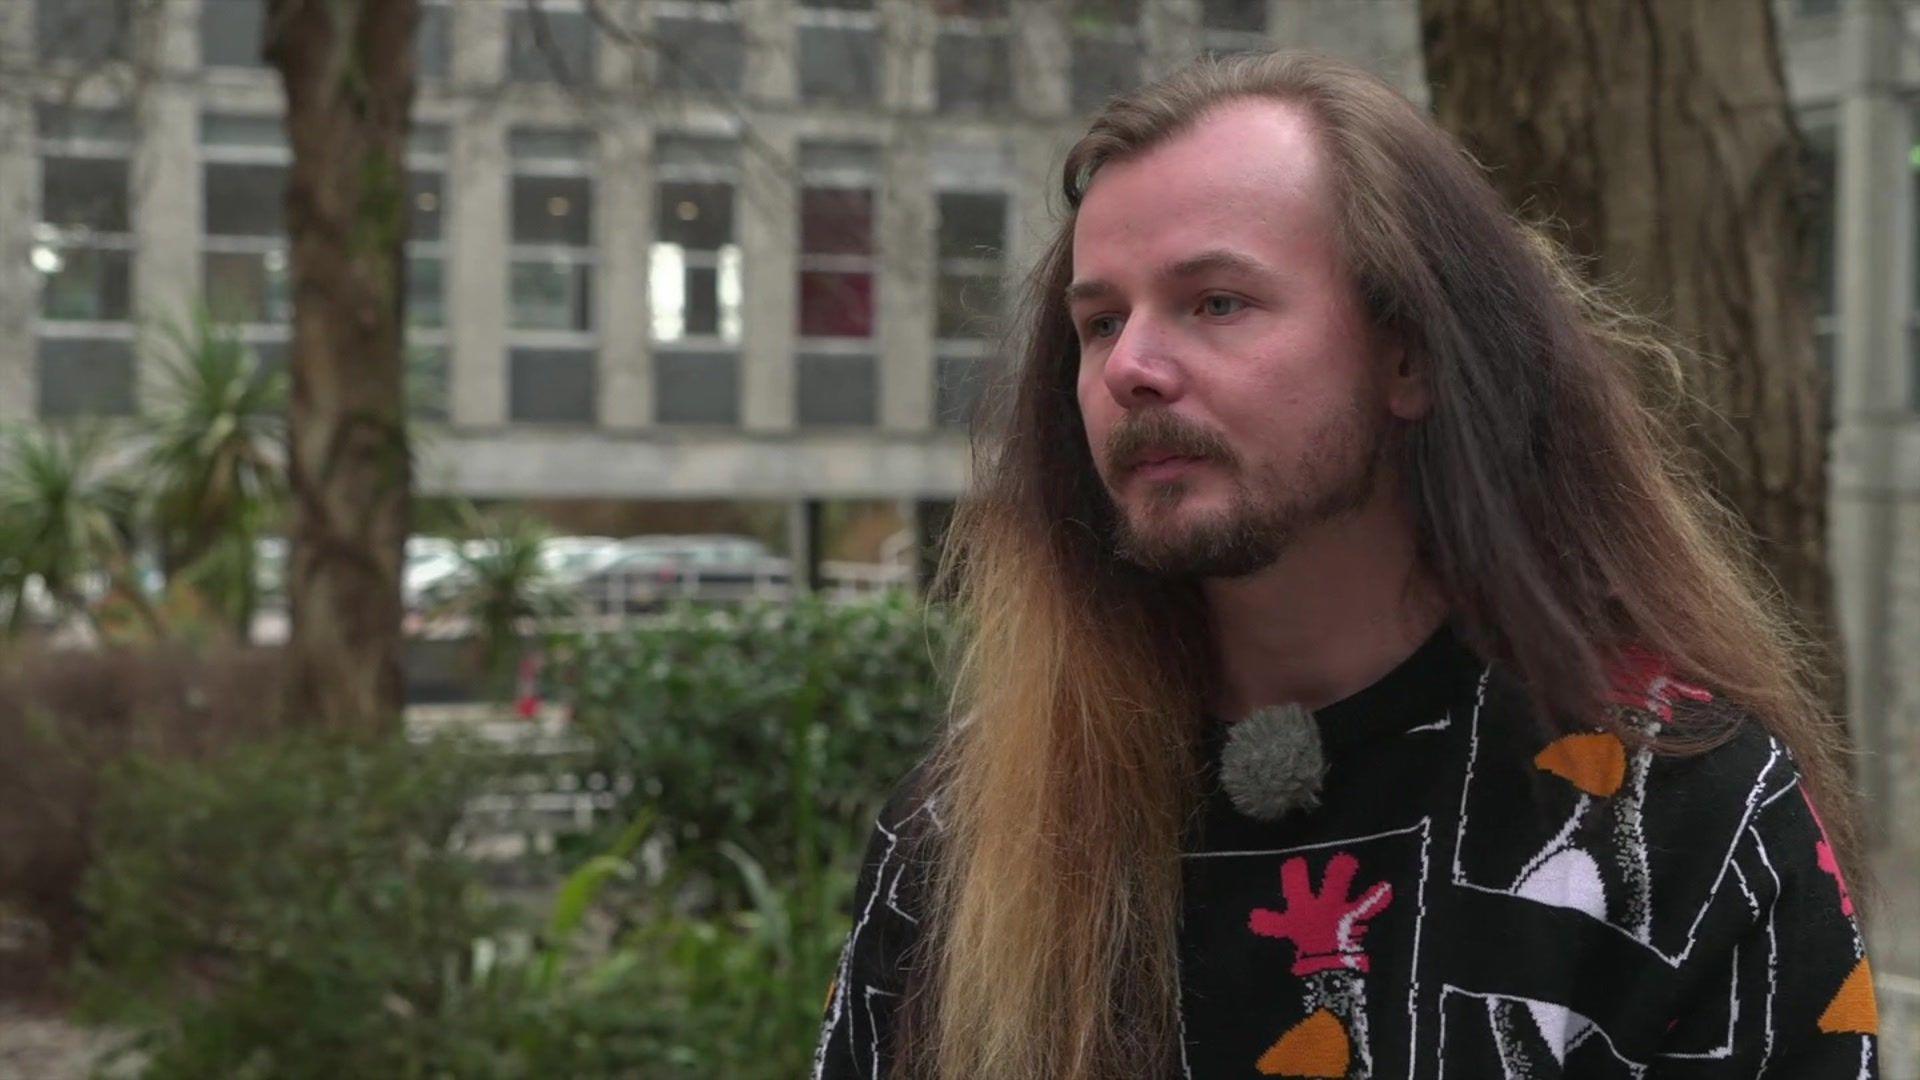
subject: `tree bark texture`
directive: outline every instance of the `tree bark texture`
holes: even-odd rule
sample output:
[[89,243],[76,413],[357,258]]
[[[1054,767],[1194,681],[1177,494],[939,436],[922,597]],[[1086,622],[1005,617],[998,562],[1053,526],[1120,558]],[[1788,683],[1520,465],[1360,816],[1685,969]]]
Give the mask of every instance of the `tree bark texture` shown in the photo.
[[1807,633],[1825,647],[1823,696],[1840,701],[1838,654],[1826,549],[1827,388],[1814,351],[1812,199],[1800,133],[1791,114],[1775,23],[1766,0],[1421,0],[1423,47],[1435,115],[1478,158],[1509,203],[1589,262],[1589,271],[1637,313],[1661,322],[1690,353],[1687,374],[1695,404],[1676,420],[1716,494],[1745,520],[1764,566],[1775,577]]
[[330,726],[374,726],[397,722],[403,705],[400,572],[410,516],[410,456],[406,437],[403,380],[403,245],[407,230],[405,151],[414,86],[412,44],[418,17],[417,0],[269,0],[265,52],[286,86],[286,127],[292,153],[286,200],[293,292],[289,475],[292,515],[288,592],[291,625],[288,689],[292,715]]

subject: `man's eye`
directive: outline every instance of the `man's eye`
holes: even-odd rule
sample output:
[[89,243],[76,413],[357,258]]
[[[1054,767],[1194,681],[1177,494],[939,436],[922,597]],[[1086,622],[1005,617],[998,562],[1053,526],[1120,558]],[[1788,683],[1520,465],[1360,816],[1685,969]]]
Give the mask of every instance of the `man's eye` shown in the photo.
[[1087,321],[1087,337],[1092,338],[1099,338],[1108,336],[1113,333],[1117,333],[1119,321],[1116,316],[1104,315],[1095,317]]
[[1222,317],[1234,314],[1243,307],[1245,302],[1236,297],[1219,294],[1214,294],[1203,298],[1202,307],[1204,314],[1217,317]]

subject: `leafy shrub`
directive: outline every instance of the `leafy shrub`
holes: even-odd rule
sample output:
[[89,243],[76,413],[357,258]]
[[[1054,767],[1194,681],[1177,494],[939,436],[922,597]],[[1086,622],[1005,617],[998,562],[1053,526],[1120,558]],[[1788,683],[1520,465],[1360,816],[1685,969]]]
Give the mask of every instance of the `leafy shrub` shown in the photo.
[[86,925],[77,895],[95,843],[94,830],[107,765],[135,749],[159,757],[192,759],[234,744],[264,738],[280,729],[280,663],[277,650],[229,648],[191,649],[167,646],[86,650],[19,647],[0,666],[0,904],[35,926],[48,951],[36,957],[7,956],[0,966],[6,988],[19,993],[40,990],[49,966],[58,966],[78,943]]
[[480,891],[472,865],[449,846],[479,769],[471,755],[453,746],[413,747],[399,739],[304,733],[249,746],[197,763],[134,755],[113,768],[98,828],[99,854],[81,893],[95,920],[78,973],[89,1014],[141,1026],[150,1080],[207,1077],[426,1076],[459,1056],[457,1010],[469,985],[472,943],[502,926],[501,912]]
[[833,604],[817,600],[731,611],[682,608],[654,623],[610,635],[577,637],[554,643],[558,671],[579,728],[595,742],[602,767],[633,776],[635,786],[614,820],[630,818],[644,806],[658,812],[680,874],[718,886],[720,907],[750,907],[752,900],[720,842],[731,841],[752,855],[774,882],[806,877],[811,867],[834,861],[863,838],[877,804],[926,748],[945,701],[939,674],[950,636],[945,620],[907,595],[897,594],[859,603]]

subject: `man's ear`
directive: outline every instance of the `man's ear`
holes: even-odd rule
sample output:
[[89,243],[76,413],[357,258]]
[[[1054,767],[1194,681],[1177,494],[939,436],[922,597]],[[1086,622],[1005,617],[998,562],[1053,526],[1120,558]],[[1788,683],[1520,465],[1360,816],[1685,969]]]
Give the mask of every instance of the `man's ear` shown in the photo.
[[1386,401],[1392,416],[1404,421],[1416,421],[1424,418],[1432,407],[1432,390],[1424,355],[1412,345],[1397,336],[1387,341],[1382,359],[1386,369]]

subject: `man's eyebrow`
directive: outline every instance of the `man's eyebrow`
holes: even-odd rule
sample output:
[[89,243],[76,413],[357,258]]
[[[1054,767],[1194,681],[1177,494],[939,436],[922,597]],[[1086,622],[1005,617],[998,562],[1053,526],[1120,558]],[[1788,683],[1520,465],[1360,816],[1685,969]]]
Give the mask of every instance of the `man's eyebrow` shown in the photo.
[[[1246,254],[1226,249],[1211,249],[1163,266],[1154,275],[1161,281],[1174,281],[1216,271],[1225,271],[1270,276],[1273,271],[1264,263]],[[1071,282],[1065,290],[1064,299],[1069,306],[1082,301],[1105,297],[1119,291],[1113,283],[1100,279]]]

